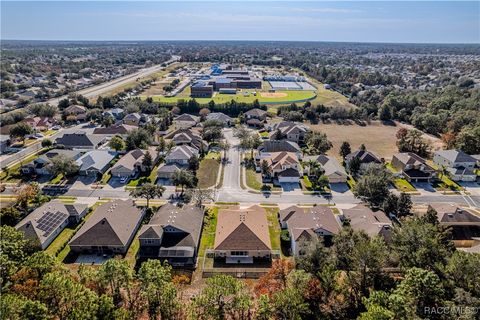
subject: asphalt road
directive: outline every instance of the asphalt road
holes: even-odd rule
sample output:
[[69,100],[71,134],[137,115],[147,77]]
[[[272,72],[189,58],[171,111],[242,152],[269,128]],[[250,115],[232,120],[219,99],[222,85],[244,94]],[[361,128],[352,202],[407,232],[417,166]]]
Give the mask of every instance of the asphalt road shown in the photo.
[[[41,145],[41,140],[44,139],[39,139],[38,141],[31,145],[17,152],[12,154],[4,155],[0,156],[1,169],[3,170],[5,167],[20,161],[25,158],[42,148]],[[54,134],[46,138],[53,142],[56,138],[61,137],[65,133],[72,133],[82,129],[86,124],[81,124],[66,128],[63,128],[59,130]]]
[[[124,76],[115,79],[101,84],[80,90],[74,93],[88,97],[86,98],[95,97],[104,94],[116,88],[124,85],[129,83],[133,80],[138,78],[142,78],[159,71],[165,68],[160,65],[156,65],[151,67],[141,69],[134,73]],[[68,95],[52,99],[45,102],[53,105],[57,105],[59,101],[68,97]],[[179,60],[181,56],[174,56],[166,62],[167,64],[175,62]]]

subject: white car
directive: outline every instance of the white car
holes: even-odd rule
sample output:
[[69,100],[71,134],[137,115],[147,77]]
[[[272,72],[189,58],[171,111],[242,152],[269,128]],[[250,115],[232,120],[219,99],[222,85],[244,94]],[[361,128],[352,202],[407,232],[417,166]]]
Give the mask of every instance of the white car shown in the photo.
[[61,128],[61,126],[60,125],[56,125],[52,127],[52,130],[60,130]]

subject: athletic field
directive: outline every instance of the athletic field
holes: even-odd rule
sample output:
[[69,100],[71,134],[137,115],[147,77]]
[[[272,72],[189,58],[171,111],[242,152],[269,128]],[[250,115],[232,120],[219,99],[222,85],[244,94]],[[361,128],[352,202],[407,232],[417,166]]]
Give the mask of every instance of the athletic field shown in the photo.
[[[290,90],[271,92],[257,92],[256,95],[252,95],[254,90],[245,90],[234,94],[224,94],[214,93],[213,98],[195,98],[196,101],[201,104],[207,104],[212,100],[217,104],[223,104],[232,100],[239,102],[250,103],[257,99],[262,104],[287,104],[295,102],[302,102],[314,99],[317,94],[313,91],[288,91]],[[188,100],[192,98],[185,94],[180,94],[174,97],[152,96],[153,100],[158,102],[175,103],[179,100]],[[144,95],[142,99],[146,98]]]

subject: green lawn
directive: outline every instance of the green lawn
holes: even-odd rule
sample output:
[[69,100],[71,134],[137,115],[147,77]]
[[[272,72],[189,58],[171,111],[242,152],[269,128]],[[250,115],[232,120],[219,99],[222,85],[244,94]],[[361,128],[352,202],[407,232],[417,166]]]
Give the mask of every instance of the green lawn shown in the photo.
[[[125,256],[125,259],[133,269],[134,265],[135,267],[136,261],[136,257],[140,247],[140,242],[138,238],[138,233],[137,233],[132,242]],[[140,228],[138,231],[139,232]]]
[[265,208],[267,215],[270,239],[272,248],[272,250],[279,250],[281,249],[280,244],[280,235],[281,231],[277,216],[278,210],[278,208]]
[[266,131],[262,131],[264,132],[259,132],[260,137],[263,138],[269,138],[269,133]]
[[[273,104],[282,103],[288,103],[300,100],[309,100],[314,99],[316,95],[314,91],[276,91],[277,93],[281,93],[287,95],[282,97],[262,97],[259,91],[256,96],[250,94],[246,97],[241,91],[235,95],[231,94],[221,94],[217,93],[211,98],[195,98],[196,101],[201,104],[207,104],[213,100],[217,104],[223,104],[235,100],[236,102],[253,103],[254,100],[258,99],[261,104],[275,103]],[[155,102],[171,103],[175,103],[179,100],[187,100],[191,97],[183,95],[175,96],[176,97],[153,96],[152,97]],[[250,92],[255,91],[252,89],[245,91]],[[141,96],[142,99],[146,99],[146,96]]]
[[215,233],[219,208],[218,207],[214,207],[208,210],[206,214],[204,219],[204,223],[203,230],[200,242],[199,251],[198,255],[201,259],[204,256],[206,249],[213,248],[215,239]]
[[[55,256],[65,243],[69,241],[74,234],[75,232],[75,228],[65,228],[54,240],[46,249],[45,252],[54,256]],[[65,246],[66,247],[69,245]],[[63,260],[58,260],[61,261]]]
[[104,173],[101,179],[100,183],[103,184],[107,184],[110,179],[111,179],[112,175],[109,169],[108,171]]
[[151,183],[155,183],[155,182],[157,179],[157,174],[158,166],[160,165],[156,165],[151,171],[149,175],[147,176],[144,174],[139,176],[138,178],[129,180],[129,182],[127,184],[128,187],[134,187],[141,186],[142,184],[150,182]]
[[437,181],[433,183],[434,188],[439,190],[442,191],[461,191],[462,188],[455,182],[451,180],[448,176],[444,175],[440,175],[439,177],[440,181]]
[[301,179],[301,183],[302,187],[303,187],[307,190],[312,190],[312,184],[308,177],[309,176],[303,176],[302,181]]
[[350,190],[353,190],[354,186],[355,188],[356,182],[353,178],[353,177],[349,175],[347,181],[348,187],[349,185]]
[[412,184],[406,180],[405,179],[397,178],[395,179],[394,180],[394,184],[397,189],[402,192],[412,192],[416,191],[416,190]]
[[393,173],[399,172],[392,166],[393,165],[389,162],[388,161],[385,165],[387,169],[391,171]]
[[205,158],[200,162],[200,166],[197,172],[198,184],[199,188],[208,188],[214,186],[216,182],[218,172],[220,168],[220,161],[217,156],[217,159]]
[[49,184],[60,184],[58,183],[62,182],[63,178],[64,178],[63,174],[58,174],[57,176],[52,178],[49,182]]
[[253,189],[261,191],[263,184],[260,179],[261,179],[260,174],[256,173],[254,169],[250,168],[246,168],[246,182],[247,186]]

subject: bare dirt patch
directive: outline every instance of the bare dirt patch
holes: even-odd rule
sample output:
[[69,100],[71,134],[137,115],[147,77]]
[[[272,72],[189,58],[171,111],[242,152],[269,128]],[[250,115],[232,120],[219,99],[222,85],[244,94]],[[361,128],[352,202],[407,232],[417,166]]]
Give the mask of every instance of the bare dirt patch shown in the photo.
[[260,93],[261,97],[268,98],[278,98],[287,97],[288,95],[287,93],[277,92],[262,92]]
[[[330,155],[339,157],[339,149],[344,140],[350,143],[352,150],[356,150],[363,143],[369,150],[386,159],[391,159],[393,154],[398,152],[396,144],[396,133],[400,128],[405,127],[411,129],[408,125],[397,123],[394,125],[385,125],[378,121],[372,121],[371,123],[364,126],[352,123],[348,124],[327,123],[323,123],[315,125],[311,125],[312,130],[323,132],[327,134],[328,138],[333,144],[333,148],[327,152]],[[432,146],[432,150],[437,150],[442,148],[443,144],[441,140],[431,135],[424,134],[424,138],[428,140]]]

